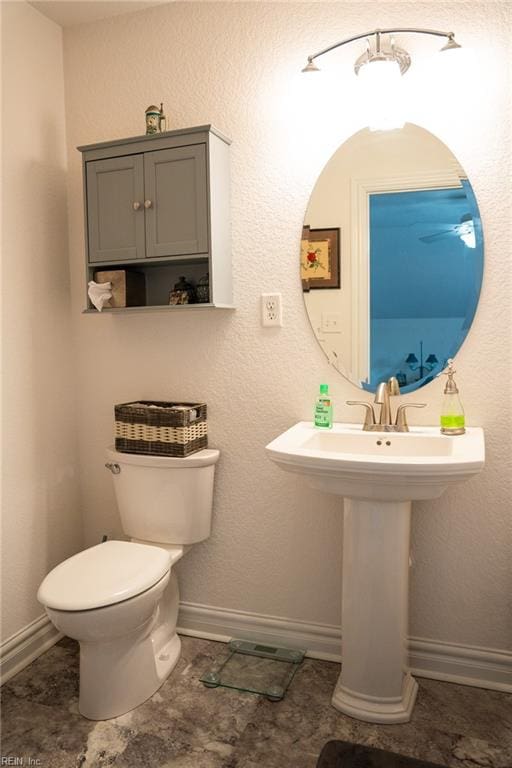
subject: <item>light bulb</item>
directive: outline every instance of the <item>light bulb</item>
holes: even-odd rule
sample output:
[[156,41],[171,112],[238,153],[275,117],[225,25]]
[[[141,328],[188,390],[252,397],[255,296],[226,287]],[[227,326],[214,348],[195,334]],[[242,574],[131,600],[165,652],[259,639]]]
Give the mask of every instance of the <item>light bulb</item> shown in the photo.
[[361,85],[368,115],[368,123],[370,130],[389,130],[403,127],[404,123],[401,74],[398,62],[390,59],[370,61],[360,68],[358,75]]

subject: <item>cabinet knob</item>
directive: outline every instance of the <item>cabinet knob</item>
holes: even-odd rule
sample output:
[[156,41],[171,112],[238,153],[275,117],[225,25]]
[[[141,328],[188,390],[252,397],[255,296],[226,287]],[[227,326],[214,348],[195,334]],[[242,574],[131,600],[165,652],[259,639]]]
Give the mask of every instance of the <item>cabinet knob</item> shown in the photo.
[[151,208],[153,204],[151,200],[145,200],[144,205],[145,208],[147,209]]
[[141,203],[137,201],[133,202],[133,210],[136,211],[140,209],[141,205]]

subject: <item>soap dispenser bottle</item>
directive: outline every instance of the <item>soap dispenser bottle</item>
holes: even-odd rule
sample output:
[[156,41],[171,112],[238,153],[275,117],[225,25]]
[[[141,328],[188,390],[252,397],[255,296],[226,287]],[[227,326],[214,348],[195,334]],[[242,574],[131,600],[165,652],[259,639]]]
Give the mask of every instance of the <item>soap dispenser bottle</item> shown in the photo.
[[449,358],[447,371],[442,373],[448,377],[445,387],[440,419],[441,433],[449,435],[459,435],[465,433],[465,416],[457,385],[453,377],[456,372],[453,367],[453,360]]
[[314,424],[316,428],[327,429],[332,428],[333,422],[333,415],[332,400],[328,393],[328,384],[320,384],[320,391],[315,403],[314,416]]

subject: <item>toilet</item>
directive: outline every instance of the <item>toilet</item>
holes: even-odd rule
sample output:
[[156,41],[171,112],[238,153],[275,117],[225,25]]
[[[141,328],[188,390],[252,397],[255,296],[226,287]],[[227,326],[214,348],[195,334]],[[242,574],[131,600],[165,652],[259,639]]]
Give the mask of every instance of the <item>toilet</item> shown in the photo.
[[205,449],[183,458],[126,454],[109,447],[107,468],[111,470],[123,529],[130,541],[106,541],[74,555],[53,569],[41,583],[37,596],[56,628],[80,643],[80,683],[79,712],[89,719],[102,720],[116,717],[133,709],[153,695],[171,673],[180,656],[180,640],[176,632],[179,597],[177,578],[173,566],[193,544],[204,540],[210,536],[215,465],[219,457],[219,450]]

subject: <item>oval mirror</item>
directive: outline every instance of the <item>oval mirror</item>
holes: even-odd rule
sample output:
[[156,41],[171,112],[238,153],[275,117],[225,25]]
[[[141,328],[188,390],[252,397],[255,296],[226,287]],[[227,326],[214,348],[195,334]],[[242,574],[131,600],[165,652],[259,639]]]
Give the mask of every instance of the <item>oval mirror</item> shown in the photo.
[[395,375],[403,393],[415,390],[432,380],[446,365],[447,359],[455,356],[469,330],[477,306],[483,273],[483,239],[479,210],[468,178],[450,150],[430,132],[408,123],[402,129],[384,132],[360,131],[344,143],[329,160],[316,183],[307,208],[302,235],[300,269],[306,309],[316,338],[332,365],[349,380],[372,393],[379,383]]

